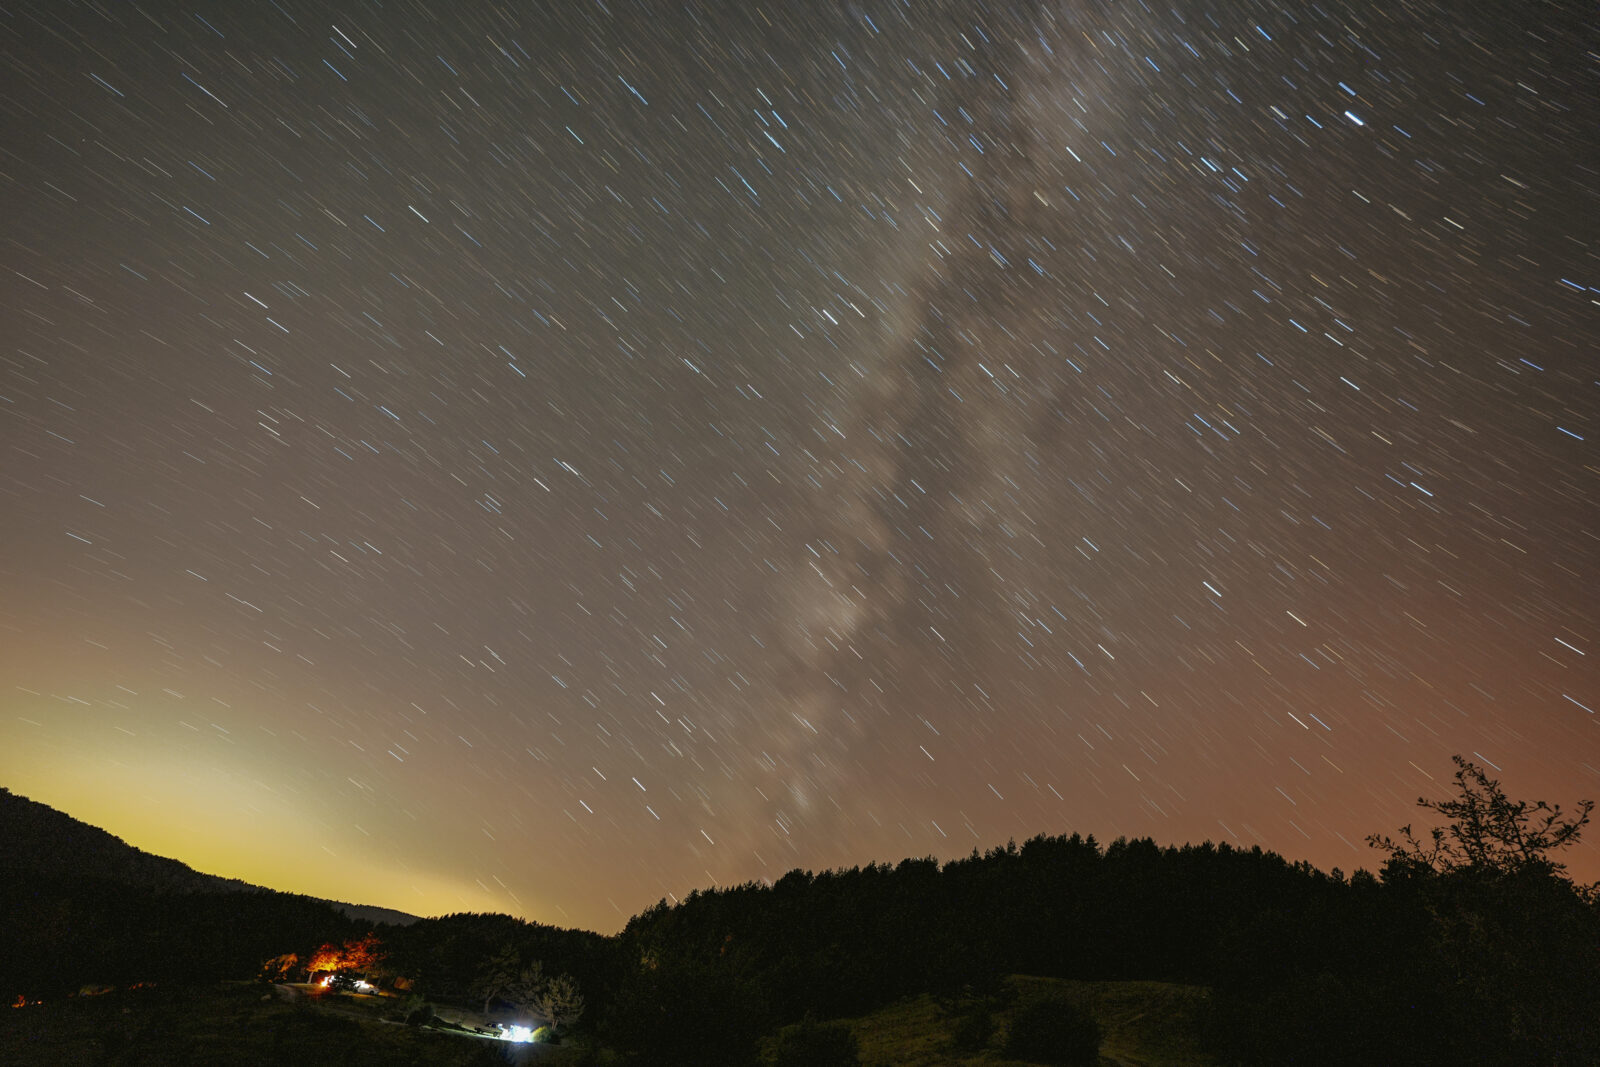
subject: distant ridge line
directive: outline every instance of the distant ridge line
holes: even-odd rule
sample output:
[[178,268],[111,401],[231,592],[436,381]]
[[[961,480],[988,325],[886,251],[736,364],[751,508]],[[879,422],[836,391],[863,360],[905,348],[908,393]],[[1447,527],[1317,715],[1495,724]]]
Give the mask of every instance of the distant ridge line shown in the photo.
[[[144,888],[160,893],[282,893],[271,888],[200,872],[177,860],[148,853],[102,829],[0,786],[0,869],[53,878],[90,878]],[[394,909],[307,896],[312,900],[332,906],[354,920],[393,925],[410,925],[421,917]]]

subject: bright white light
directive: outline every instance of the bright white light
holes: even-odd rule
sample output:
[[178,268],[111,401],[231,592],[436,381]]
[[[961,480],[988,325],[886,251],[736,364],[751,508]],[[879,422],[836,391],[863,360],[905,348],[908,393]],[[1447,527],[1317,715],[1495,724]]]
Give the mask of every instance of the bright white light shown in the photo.
[[502,1036],[503,1040],[522,1043],[527,1043],[533,1041],[533,1030],[529,1027],[513,1025]]

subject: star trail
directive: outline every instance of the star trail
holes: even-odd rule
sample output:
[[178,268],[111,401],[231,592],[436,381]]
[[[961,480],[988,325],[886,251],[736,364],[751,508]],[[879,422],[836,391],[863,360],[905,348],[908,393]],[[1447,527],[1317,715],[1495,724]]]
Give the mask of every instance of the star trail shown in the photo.
[[[101,4],[50,0],[0,11],[0,450],[0,772],[8,786],[203,871],[428,914],[490,910],[610,932],[654,900],[791,870],[965,853],[1045,832],[1258,845],[1329,868],[1377,865],[1362,837],[1412,821],[1417,796],[1445,794],[1454,752],[1493,768],[1513,794],[1566,802],[1599,794],[1600,253],[1593,11],[1580,4],[1138,3],[313,3]],[[1575,876],[1600,877],[1592,843],[1571,855]]]

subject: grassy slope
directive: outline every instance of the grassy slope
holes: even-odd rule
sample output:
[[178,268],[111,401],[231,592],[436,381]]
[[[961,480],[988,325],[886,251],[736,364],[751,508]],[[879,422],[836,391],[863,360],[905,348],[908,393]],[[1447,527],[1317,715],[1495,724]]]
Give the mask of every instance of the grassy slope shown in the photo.
[[1013,1006],[995,1015],[998,1030],[988,1049],[968,1055],[949,1052],[950,1025],[929,996],[910,1000],[848,1022],[858,1039],[863,1067],[1007,1067],[1021,1063],[1004,1057],[998,1050],[1003,1045],[1005,1028],[1012,1014],[1038,999],[1068,1000],[1090,1011],[1106,1033],[1101,1049],[1101,1067],[1213,1067],[1215,1061],[1200,1050],[1196,1034],[1199,1008],[1207,993],[1203,988],[1155,982],[1098,982],[1066,981],[1018,976],[1010,980],[1018,995]]

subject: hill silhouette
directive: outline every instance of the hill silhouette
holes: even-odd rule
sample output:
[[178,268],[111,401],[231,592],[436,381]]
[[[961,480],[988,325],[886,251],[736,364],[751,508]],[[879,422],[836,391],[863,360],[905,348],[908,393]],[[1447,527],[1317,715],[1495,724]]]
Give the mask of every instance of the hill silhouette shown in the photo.
[[[0,871],[8,878],[30,878],[62,883],[86,879],[160,893],[266,893],[275,891],[240,880],[202,873],[179,861],[145,852],[100,828],[81,821],[54,808],[0,787]],[[387,908],[328,900],[324,901],[352,918],[368,922],[402,925],[417,921],[417,916]]]
[[[1161,846],[1148,839],[1097,842],[1093,836],[1041,836],[944,863],[930,857],[819,872],[794,870],[776,881],[710,889],[647,908],[611,938],[497,915],[464,914],[381,927],[309,898],[213,882],[181,865],[143,854],[60,813],[7,795],[0,877],[0,995],[50,998],[89,983],[186,982],[259,977],[300,978],[343,949],[369,976],[421,1002],[401,1016],[426,1018],[435,1006],[477,1014],[528,1010],[531,1002],[493,972],[571,976],[587,1002],[577,1034],[633,1064],[749,1065],[774,1037],[834,1041],[841,1033],[811,1020],[854,1018],[867,1040],[875,1030],[860,1018],[913,1000],[973,1056],[1015,1047],[1015,1034],[995,1030],[1024,1018],[1017,976],[1112,994],[1106,982],[1178,986],[1207,1048],[1227,1063],[1600,1064],[1600,892],[1567,879],[1554,851],[1575,841],[1589,813],[1514,804],[1475,766],[1460,760],[1461,801],[1423,802],[1463,835],[1377,842],[1389,856],[1380,874],[1325,872],[1266,851],[1212,844]],[[47,845],[59,853],[82,847],[76,861],[37,855]]]
[[104,830],[81,821],[55,809],[0,787],[0,869],[23,875],[53,879],[88,877],[162,892],[258,892],[262,888],[244,882],[201,873],[178,861],[144,852]]
[[283,952],[281,944],[313,944],[350,936],[381,921],[416,922],[415,915],[300,896],[196,871],[181,862],[141,851],[110,833],[0,787],[0,995],[9,1001],[67,994],[83,986],[186,982],[216,977],[253,977],[265,959]]

